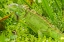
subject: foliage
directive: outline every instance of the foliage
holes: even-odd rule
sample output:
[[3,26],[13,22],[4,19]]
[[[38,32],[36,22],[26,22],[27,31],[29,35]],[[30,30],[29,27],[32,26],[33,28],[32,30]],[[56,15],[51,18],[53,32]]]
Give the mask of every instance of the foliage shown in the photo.
[[0,31],[0,42],[63,42],[64,40],[64,33],[63,35],[64,31],[64,10],[62,5],[64,5],[63,1],[64,3],[64,1],[58,0],[15,0],[17,1],[13,0],[4,0],[0,1],[0,23],[4,22],[2,23],[6,24],[2,26],[6,26],[4,28],[6,29],[2,31]]

